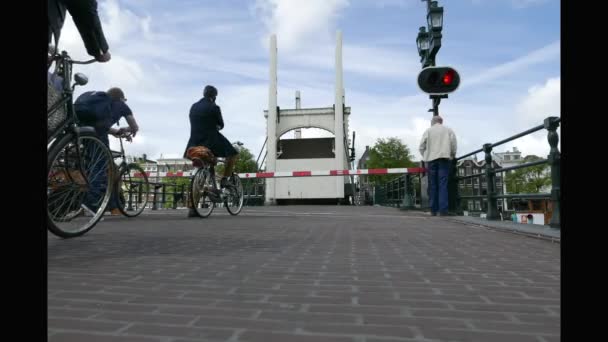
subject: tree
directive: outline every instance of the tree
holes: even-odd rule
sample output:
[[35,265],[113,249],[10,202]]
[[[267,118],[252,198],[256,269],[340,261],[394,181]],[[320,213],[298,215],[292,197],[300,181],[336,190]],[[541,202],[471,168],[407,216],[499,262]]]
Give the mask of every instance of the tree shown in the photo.
[[[397,137],[391,137],[386,139],[381,138],[377,139],[376,143],[370,150],[370,158],[367,163],[367,168],[397,168],[412,167],[416,165],[412,162],[412,156],[408,147]],[[396,173],[395,175],[378,175],[370,176],[370,181],[376,184],[381,184],[394,178],[399,177]]]
[[[241,146],[239,151],[239,155],[236,163],[234,169],[234,173],[248,173],[257,171],[257,166],[254,157],[250,151],[246,148]],[[216,166],[216,175],[223,175],[224,166],[223,164]]]
[[251,152],[246,148],[242,147],[240,151],[238,159],[235,166],[235,172],[240,173],[257,172],[257,167],[256,162]]
[[[542,188],[551,184],[551,178],[548,172],[550,166],[546,164],[535,166],[514,170],[508,173],[506,177],[507,192],[512,194],[525,193],[539,193]],[[531,162],[542,159],[539,157],[534,155],[530,155],[523,158],[522,163]]]

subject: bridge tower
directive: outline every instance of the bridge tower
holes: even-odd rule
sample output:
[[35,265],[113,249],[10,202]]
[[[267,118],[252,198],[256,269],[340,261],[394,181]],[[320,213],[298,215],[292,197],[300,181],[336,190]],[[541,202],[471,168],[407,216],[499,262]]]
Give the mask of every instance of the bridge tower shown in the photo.
[[[268,110],[263,111],[266,119],[267,146],[266,171],[271,172],[309,170],[341,170],[349,168],[349,159],[347,147],[350,143],[348,122],[351,108],[344,105],[345,95],[343,81],[342,52],[342,32],[338,31],[336,39],[335,62],[335,103],[333,107],[315,108],[300,108],[300,91],[296,92],[296,109],[280,109],[277,104],[277,44],[276,35],[270,36],[270,73]],[[266,179],[265,204],[276,204],[277,200],[301,200],[308,199],[343,200],[352,194],[351,178],[347,177],[317,177]],[[300,128],[320,128],[333,133],[333,138],[301,138]],[[295,139],[280,138],[284,133],[296,130]]]

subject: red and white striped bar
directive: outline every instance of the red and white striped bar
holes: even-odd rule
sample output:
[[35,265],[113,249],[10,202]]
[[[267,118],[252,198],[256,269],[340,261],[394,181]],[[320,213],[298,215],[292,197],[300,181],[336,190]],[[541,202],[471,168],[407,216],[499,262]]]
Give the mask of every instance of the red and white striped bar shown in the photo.
[[274,172],[243,173],[237,174],[242,178],[272,178],[295,177],[304,177],[327,176],[338,176],[361,175],[371,175],[394,174],[403,174],[422,173],[426,170],[422,168],[386,168],[382,169],[369,169],[347,170],[334,170],[312,171],[296,171]]
[[[333,176],[367,175],[400,174],[417,174],[426,172],[426,169],[422,168],[383,168],[381,169],[368,169],[346,170],[333,170],[311,171],[295,171],[273,172],[241,173],[238,174],[240,178],[274,178],[297,177]],[[193,175],[193,171],[188,171],[184,172],[164,172],[156,173],[146,172],[148,177],[189,177]],[[134,175],[136,178],[139,174],[135,173]]]

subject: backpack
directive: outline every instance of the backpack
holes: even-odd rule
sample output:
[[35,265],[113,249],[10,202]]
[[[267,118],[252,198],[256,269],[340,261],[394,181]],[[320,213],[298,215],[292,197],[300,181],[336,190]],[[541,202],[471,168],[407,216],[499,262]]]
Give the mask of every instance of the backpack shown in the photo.
[[112,98],[105,92],[101,91],[90,91],[82,94],[78,97],[74,103],[74,109],[77,116],[82,124],[98,127],[110,128],[112,124],[111,111]]

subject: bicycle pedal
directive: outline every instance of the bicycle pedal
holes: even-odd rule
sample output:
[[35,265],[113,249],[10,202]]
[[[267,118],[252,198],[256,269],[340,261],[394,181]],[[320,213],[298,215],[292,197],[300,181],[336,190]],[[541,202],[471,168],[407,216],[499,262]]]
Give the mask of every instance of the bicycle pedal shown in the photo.
[[207,195],[211,201],[216,203],[221,201],[221,194],[219,194],[213,191],[209,191],[208,190]]

